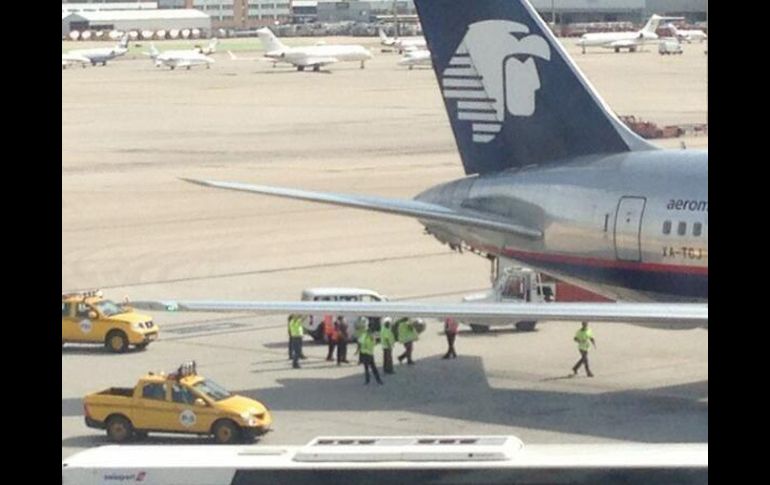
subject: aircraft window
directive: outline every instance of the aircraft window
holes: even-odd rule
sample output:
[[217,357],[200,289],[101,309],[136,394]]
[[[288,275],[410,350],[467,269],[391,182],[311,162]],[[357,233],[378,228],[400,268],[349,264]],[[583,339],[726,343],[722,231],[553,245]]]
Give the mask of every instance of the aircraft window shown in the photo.
[[701,236],[702,230],[702,224],[698,222],[699,223],[694,223],[693,228],[693,236]]
[[686,222],[679,222],[677,232],[678,235],[683,236],[686,234],[686,226],[687,226]]
[[665,221],[663,224],[663,234],[667,235],[670,234],[671,230],[671,221]]
[[164,384],[160,383],[155,384],[149,384],[145,385],[142,391],[142,397],[146,399],[165,400],[165,391]]
[[172,386],[172,401],[178,403],[189,404],[193,404],[194,400],[194,395],[186,388],[175,382]]

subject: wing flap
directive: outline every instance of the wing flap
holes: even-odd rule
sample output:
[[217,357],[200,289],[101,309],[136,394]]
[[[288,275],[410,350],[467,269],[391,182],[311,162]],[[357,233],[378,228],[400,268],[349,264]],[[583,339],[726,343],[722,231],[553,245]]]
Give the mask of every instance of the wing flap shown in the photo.
[[617,322],[640,324],[658,324],[663,323],[684,328],[707,327],[708,319],[708,305],[683,303],[431,303],[409,302],[327,302],[305,301],[223,301],[209,300],[193,301],[156,300],[131,302],[129,306],[152,311],[189,312],[238,312],[314,314],[321,313],[363,316],[380,316],[442,319],[451,316],[464,321],[477,321],[506,319],[517,320],[535,320]]
[[233,182],[205,181],[190,179],[182,179],[192,183],[218,188],[324,203],[414,217],[427,221],[451,223],[476,228],[508,233],[527,238],[537,239],[542,237],[542,231],[532,228],[506,221],[492,219],[487,216],[483,217],[469,211],[460,211],[437,205],[409,199],[395,199],[371,196],[317,192],[286,188],[245,184]]

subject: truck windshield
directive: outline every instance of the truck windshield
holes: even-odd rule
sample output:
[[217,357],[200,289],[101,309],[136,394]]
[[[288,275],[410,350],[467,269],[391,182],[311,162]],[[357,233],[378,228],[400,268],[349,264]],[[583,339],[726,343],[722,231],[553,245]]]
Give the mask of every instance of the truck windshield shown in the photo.
[[125,312],[123,308],[115,303],[109,300],[103,300],[93,304],[104,316],[108,317]]
[[218,401],[230,397],[231,393],[226,390],[222,387],[214,382],[210,380],[204,380],[193,385],[193,388],[197,391],[205,395],[214,401]]

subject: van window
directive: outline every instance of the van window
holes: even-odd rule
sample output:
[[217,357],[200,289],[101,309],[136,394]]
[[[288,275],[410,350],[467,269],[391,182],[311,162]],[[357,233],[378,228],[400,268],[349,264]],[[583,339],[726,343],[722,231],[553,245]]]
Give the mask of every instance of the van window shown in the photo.
[[359,301],[360,299],[361,298],[357,295],[352,295],[348,296],[341,296],[339,297],[339,301]]
[[376,302],[381,301],[380,299],[372,295],[362,295],[361,300],[361,301],[366,302]]

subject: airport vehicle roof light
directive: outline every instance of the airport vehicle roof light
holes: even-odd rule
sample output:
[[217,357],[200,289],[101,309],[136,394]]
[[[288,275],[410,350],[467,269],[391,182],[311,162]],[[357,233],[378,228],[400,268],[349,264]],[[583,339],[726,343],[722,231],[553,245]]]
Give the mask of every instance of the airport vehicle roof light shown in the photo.
[[172,374],[176,379],[180,379],[187,376],[193,375],[197,375],[197,367],[196,363],[193,359],[192,361],[188,361],[181,364],[177,370],[176,373]]

